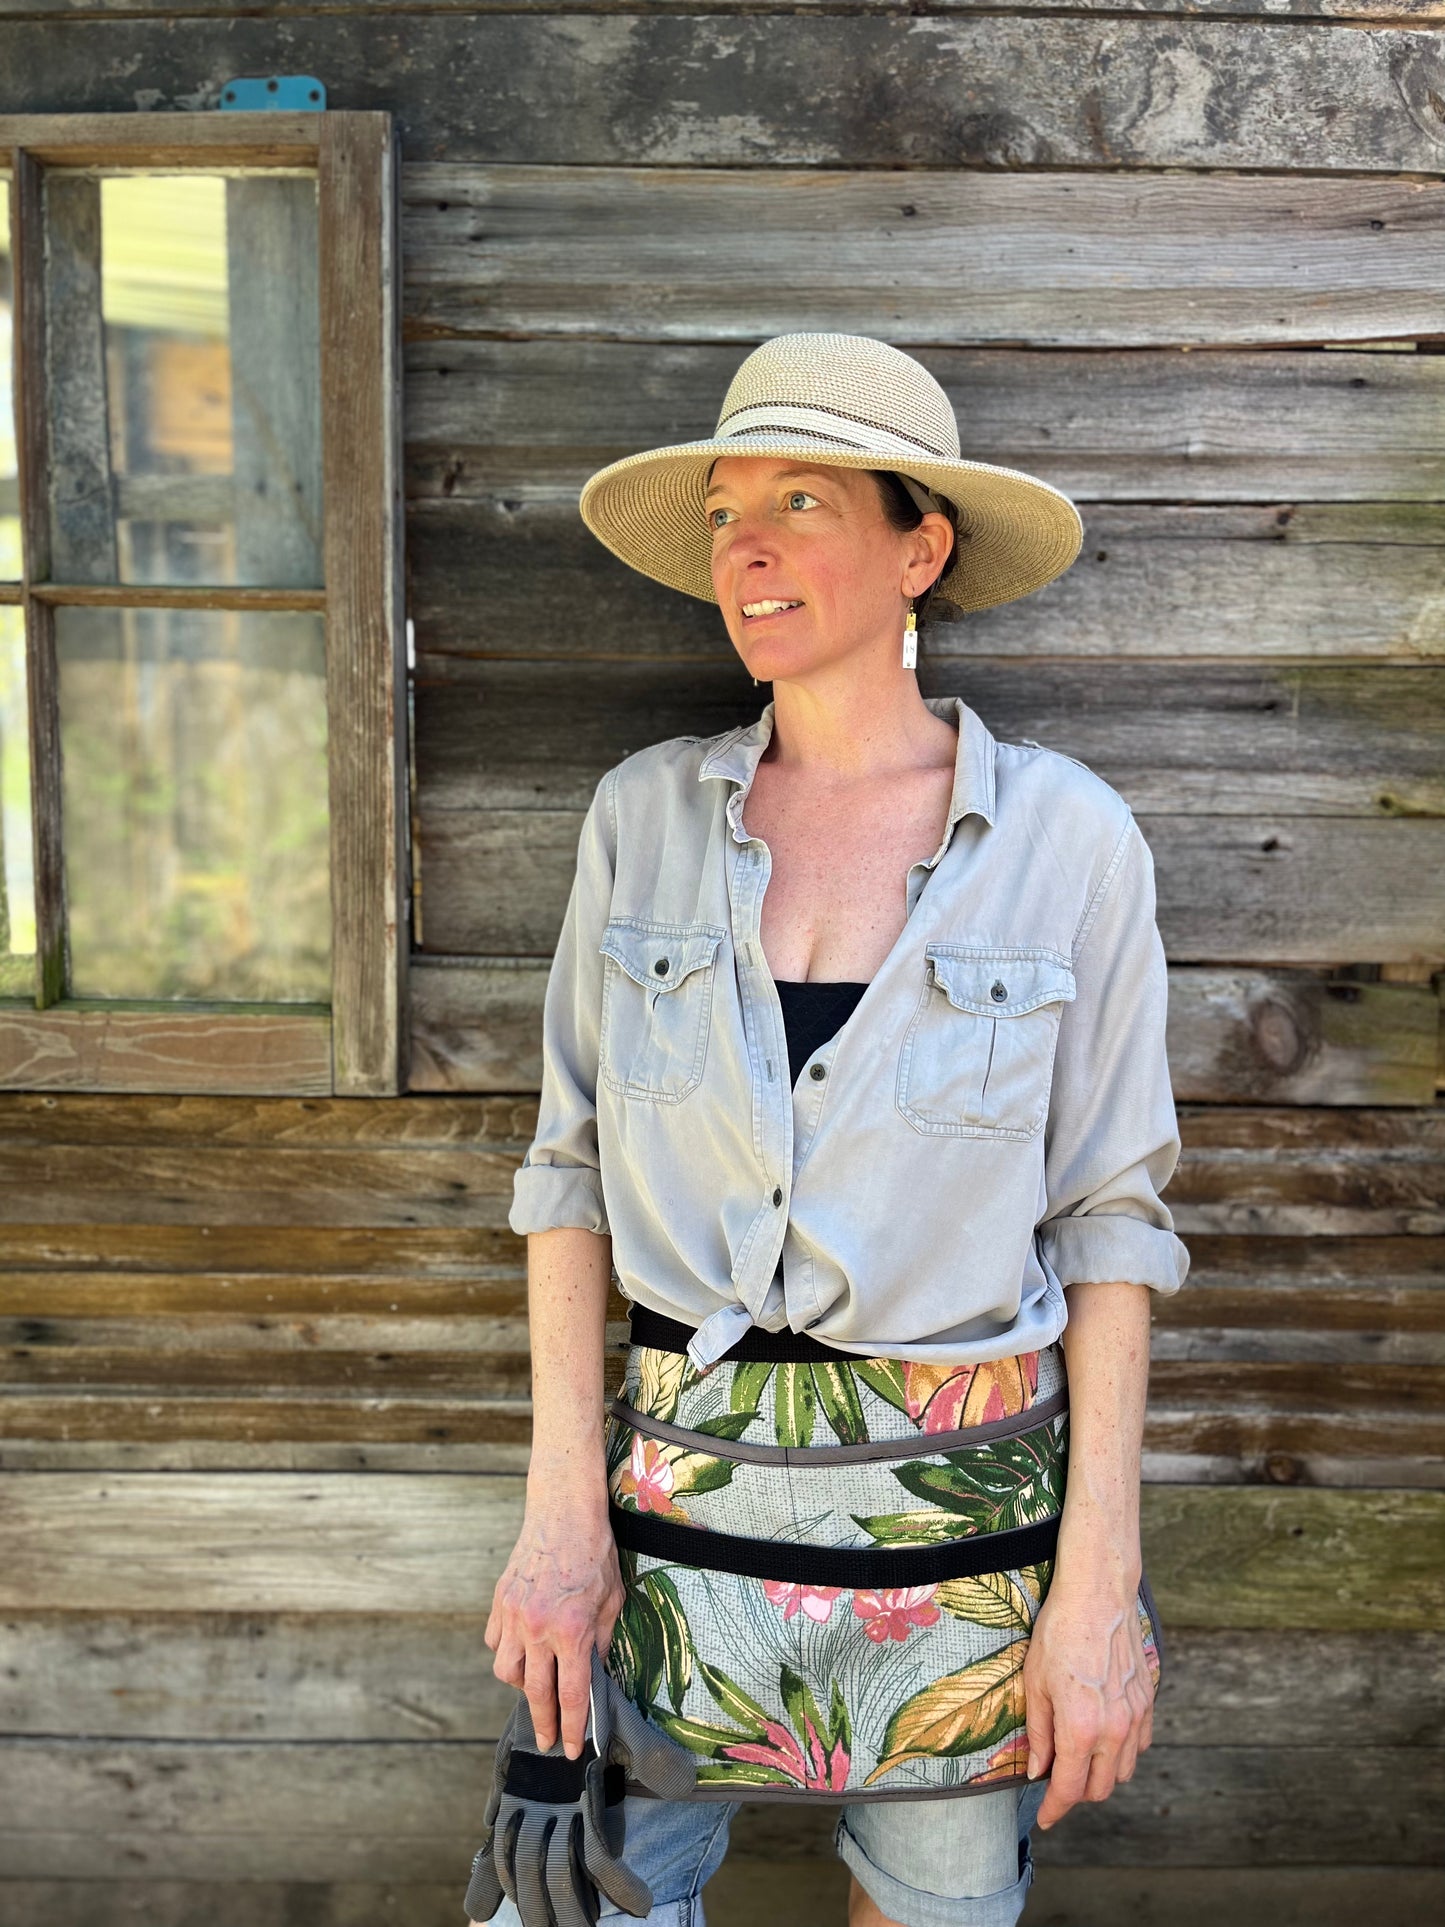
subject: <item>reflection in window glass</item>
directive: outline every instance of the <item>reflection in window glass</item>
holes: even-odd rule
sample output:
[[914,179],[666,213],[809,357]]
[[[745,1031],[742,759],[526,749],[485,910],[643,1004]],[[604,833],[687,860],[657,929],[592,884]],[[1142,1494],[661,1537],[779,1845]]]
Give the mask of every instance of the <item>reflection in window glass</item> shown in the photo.
[[21,561],[16,440],[13,407],[13,276],[9,224],[9,178],[0,173],[0,580],[16,581],[21,577]]
[[63,607],[56,610],[71,997],[243,1000],[330,1002],[329,848],[323,622],[313,614]]
[[58,582],[318,586],[321,582],[321,466],[315,176],[166,174],[92,176],[51,169],[46,180],[48,369],[50,388],[52,571]]
[[34,998],[36,937],[24,622],[20,608],[0,605],[0,997]]

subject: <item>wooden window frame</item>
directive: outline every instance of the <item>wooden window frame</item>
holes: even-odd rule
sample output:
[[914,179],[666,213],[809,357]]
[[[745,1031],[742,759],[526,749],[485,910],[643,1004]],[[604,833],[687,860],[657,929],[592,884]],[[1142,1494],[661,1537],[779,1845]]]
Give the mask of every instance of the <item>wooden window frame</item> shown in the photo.
[[[23,607],[27,650],[37,933],[35,1007],[0,1002],[0,1089],[312,1095],[394,1095],[406,1090],[410,880],[400,381],[398,162],[391,115],[381,112],[0,116],[0,154],[8,161],[15,291],[15,413],[24,563],[21,582],[0,585],[0,604]],[[318,184],[324,588],[316,589],[67,585],[50,581],[46,462],[42,178],[47,168],[314,168]],[[60,605],[322,612],[325,632],[332,929],[331,1005],[65,999],[60,739],[54,609]]]

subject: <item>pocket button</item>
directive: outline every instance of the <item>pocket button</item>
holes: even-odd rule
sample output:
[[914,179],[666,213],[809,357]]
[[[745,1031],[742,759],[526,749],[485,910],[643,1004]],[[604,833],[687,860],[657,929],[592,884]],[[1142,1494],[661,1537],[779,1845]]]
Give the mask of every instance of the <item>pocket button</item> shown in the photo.
[[660,976],[666,976],[670,968],[670,958],[663,957],[656,960],[654,964],[654,972]]
[[1006,985],[1000,980],[995,980],[991,988],[990,994],[994,1001],[1002,1002],[1007,1000],[1008,992]]

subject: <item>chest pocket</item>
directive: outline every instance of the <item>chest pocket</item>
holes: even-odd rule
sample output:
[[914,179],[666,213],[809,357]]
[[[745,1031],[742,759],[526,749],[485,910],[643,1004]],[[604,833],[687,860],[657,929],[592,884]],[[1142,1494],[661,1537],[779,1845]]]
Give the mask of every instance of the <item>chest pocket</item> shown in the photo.
[[717,950],[726,931],[710,925],[615,921],[608,924],[599,947],[605,958],[598,1066],[607,1088],[626,1097],[659,1102],[678,1102],[690,1095],[701,1079],[709,1035]]
[[927,979],[901,1048],[896,1091],[897,1106],[917,1131],[933,1134],[1030,1139],[1041,1129],[1047,1116],[1053,1064],[1064,1003],[1076,997],[1075,975],[1061,954],[1040,948],[1019,946],[989,949],[934,943],[926,945]]

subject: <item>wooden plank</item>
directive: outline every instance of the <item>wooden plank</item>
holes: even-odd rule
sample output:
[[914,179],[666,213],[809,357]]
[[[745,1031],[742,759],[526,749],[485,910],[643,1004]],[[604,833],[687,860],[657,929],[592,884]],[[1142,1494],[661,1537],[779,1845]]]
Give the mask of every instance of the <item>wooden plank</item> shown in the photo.
[[81,1092],[101,1087],[136,1093],[198,1091],[215,1095],[330,1094],[332,1015],[320,1008],[256,1011],[233,1003],[208,1008],[67,1003],[36,1011],[5,1010],[0,1016],[0,1087],[51,1092]]
[[[287,14],[287,70],[325,76],[331,102],[349,109],[388,108],[406,128],[412,158],[594,165],[1001,168],[1146,166],[1436,172],[1440,137],[1429,94],[1440,90],[1439,48],[1430,30],[1359,31],[1352,20],[1301,24],[1262,19],[1048,15],[1032,10],[938,18],[761,14],[720,21],[638,8],[573,20],[567,12],[482,13],[459,35],[457,14],[398,11],[386,21],[385,58],[378,58],[376,12]],[[0,48],[0,111],[135,112],[135,74],[146,74],[147,138],[184,141],[183,110],[216,106],[226,79],[275,69],[275,25],[264,17],[150,18],[104,14],[68,25],[46,17],[8,21]]]
[[[1359,983],[1325,973],[1173,966],[1170,970],[1168,1048],[1176,1101],[1356,1104],[1433,1103],[1439,1066],[1439,998],[1426,986]],[[412,1092],[540,1089],[542,1013],[549,959],[418,958],[412,968]]]
[[[1086,1866],[1223,1867],[1380,1862],[1439,1866],[1444,1849],[1434,1813],[1439,1797],[1434,1767],[1445,1755],[1364,1746],[1321,1748],[1172,1748],[1156,1742],[1139,1755],[1137,1773],[1101,1803],[1079,1803],[1056,1828],[1032,1835],[1037,1863],[1069,1868]],[[749,1859],[831,1857],[832,1823],[825,1811],[761,1802],[740,1813],[734,1840]],[[1328,1759],[1332,1753],[1343,1789],[1354,1783],[1353,1818],[1340,1813],[1340,1833],[1326,1839],[1335,1802]],[[1382,1777],[1393,1763],[1412,1790],[1398,1816],[1398,1835],[1391,1835],[1393,1797]],[[1313,1781],[1294,1783],[1294,1813],[1286,1813],[1280,1797],[1289,1782],[1291,1760]]]
[[[283,1292],[287,1281],[327,1269],[341,1276],[352,1273],[412,1288],[430,1280],[516,1278],[524,1261],[524,1244],[503,1225],[249,1226],[218,1221],[189,1225],[156,1224],[138,1220],[133,1213],[128,1221],[79,1225],[27,1221],[8,1224],[0,1244],[0,1272],[37,1266],[93,1268],[101,1279],[157,1268],[180,1274],[224,1275],[227,1271],[267,1274]],[[480,1136],[499,1136],[515,1144],[518,1161],[531,1134],[478,1126]],[[127,1106],[144,1111],[145,1099],[126,1099]],[[528,1114],[535,1129],[535,1100]],[[8,1101],[0,1097],[0,1119]]]
[[[471,1407],[462,1426],[453,1428],[446,1414],[427,1431],[407,1423],[402,1440],[359,1437],[354,1415],[336,1438],[297,1437],[327,1420],[310,1418],[300,1401],[279,1413],[264,1401],[255,1412],[246,1400],[225,1411],[223,1399],[177,1405],[163,1401],[152,1422],[161,1435],[154,1439],[119,1438],[128,1425],[147,1423],[131,1410],[97,1409],[89,1399],[73,1415],[73,1425],[54,1427],[66,1436],[6,1437],[0,1448],[0,1465],[7,1475],[36,1472],[211,1474],[289,1472],[321,1475],[362,1471],[406,1475],[443,1468],[450,1474],[525,1475],[530,1460],[530,1414],[524,1401],[501,1400]],[[52,1407],[49,1399],[34,1423],[41,1433],[50,1426]],[[86,1436],[86,1425],[93,1424],[96,1436]],[[384,1408],[377,1430],[386,1429]]]
[[[1217,1927],[1222,1919],[1237,1927],[1352,1927],[1375,1910],[1390,1918],[1432,1919],[1445,1904],[1445,1872],[1433,1868],[1284,1866],[1276,1869],[1051,1868],[1040,1865],[1036,1846],[1036,1874],[1029,1905],[1043,1919],[1081,1927]],[[103,1884],[65,1878],[6,1882],[1,1890],[8,1927],[94,1927],[96,1911],[127,1927],[191,1927],[202,1918],[212,1927],[269,1927],[302,1913],[308,1927],[370,1927],[383,1918],[390,1927],[456,1927],[462,1881],[401,1884],[172,1881],[110,1881]],[[847,1905],[848,1872],[840,1862],[753,1857],[734,1848],[705,1890],[708,1927],[836,1927]]]
[[[36,1610],[86,1601],[90,1608],[111,1611],[467,1612],[489,1595],[520,1527],[523,1484],[514,1478],[352,1474],[95,1474],[34,1472],[13,1480],[0,1530],[0,1606]],[[1428,1630],[1445,1607],[1445,1493],[1398,1490],[1337,1491],[1149,1485],[1143,1491],[1143,1550],[1165,1625],[1389,1631]],[[1391,1571],[1388,1590],[1378,1580],[1384,1561]],[[137,1544],[148,1548],[144,1563],[132,1557]]]
[[1407,1112],[1380,1110],[1270,1110],[1247,1106],[1182,1106],[1180,1112],[1181,1133],[1187,1147],[1169,1187],[1168,1200],[1181,1234],[1218,1233],[1369,1235],[1368,1227],[1389,1235],[1438,1236],[1445,1227],[1441,1209],[1441,1151],[1445,1146],[1445,1113],[1438,1109]]
[[327,593],[327,684],[332,913],[333,1090],[348,1097],[394,1094],[405,1086],[409,901],[405,624],[396,408],[398,239],[395,231],[394,140],[389,114],[328,114],[322,118],[318,183],[325,574]]
[[57,1223],[131,1219],[143,1201],[146,1216],[153,1221],[198,1224],[223,1212],[233,1225],[448,1223],[502,1226],[510,1206],[516,1155],[487,1148],[447,1151],[277,1151],[214,1149],[190,1153],[60,1145],[32,1152],[15,1146],[4,1154],[8,1191],[0,1194],[0,1224],[12,1216]]
[[[423,1370],[414,1363],[392,1375],[347,1359],[288,1376],[289,1396],[268,1390],[272,1375],[206,1371],[176,1370],[177,1386],[137,1387],[135,1372],[119,1390],[72,1389],[72,1380],[19,1359],[20,1386],[0,1399],[6,1439],[0,1462],[12,1471],[306,1470],[422,1472],[442,1465],[456,1473],[525,1471],[530,1435],[527,1355],[509,1361],[486,1358],[470,1371]],[[1204,1486],[1318,1486],[1353,1490],[1384,1485],[1424,1491],[1445,1491],[1445,1424],[1436,1414],[1403,1412],[1388,1398],[1344,1403],[1338,1410],[1304,1412],[1235,1409],[1230,1378],[1222,1371],[1214,1398],[1179,1402],[1166,1384],[1153,1394],[1144,1432],[1143,1477],[1147,1483]],[[612,1357],[604,1374],[609,1393],[621,1388],[621,1358]],[[1317,1405],[1326,1405],[1330,1373],[1319,1367]],[[190,1384],[216,1388],[189,1393]]]
[[[279,1332],[283,1344],[360,1325],[372,1330],[462,1333],[473,1325],[484,1331],[526,1318],[525,1241],[508,1234],[511,1263],[504,1269],[480,1263],[468,1275],[375,1277],[339,1269],[333,1273],[230,1272],[199,1269],[194,1272],[35,1270],[0,1270],[0,1320],[48,1326],[51,1321],[106,1320],[122,1309],[138,1335],[162,1319],[175,1340],[182,1329],[214,1329],[218,1319],[229,1332],[266,1344]],[[613,1292],[608,1316],[626,1317],[626,1304]]]
[[[195,1131],[142,1130],[148,1113],[135,1099],[136,1130],[123,1140],[72,1112],[65,1128],[28,1143],[19,1098],[0,1106],[4,1185],[0,1187],[0,1221],[45,1228],[63,1246],[63,1225],[132,1222],[141,1196],[151,1223],[276,1226],[277,1240],[255,1268],[316,1269],[317,1245],[298,1242],[291,1265],[279,1258],[296,1227],[447,1225],[502,1231],[515,1169],[535,1127],[535,1100],[451,1097],[396,1101],[417,1119],[415,1133],[400,1132],[370,1104],[349,1136],[344,1121],[317,1113],[317,1142],[277,1143],[286,1115],[252,1114],[274,1127],[270,1143],[238,1117],[228,1143],[201,1142]],[[1167,1194],[1183,1234],[1245,1232],[1257,1236],[1438,1236],[1445,1228],[1445,1111],[1431,1109],[1184,1105],[1178,1109],[1184,1152]]]
[[[514,1144],[524,1150],[535,1126],[535,1110],[526,1100],[503,1098],[377,1098],[361,1106],[342,1099],[242,1099],[216,1094],[88,1094],[63,1097],[26,1093],[0,1093],[0,1145],[130,1145],[138,1147],[247,1145],[261,1149],[464,1148],[481,1138],[497,1149]],[[314,1251],[301,1268],[317,1268]]]
[[[9,13],[79,20],[129,13],[160,17],[232,16],[231,0],[0,0],[0,19]],[[527,12],[582,16],[637,12],[636,0],[394,0],[387,10],[402,15],[419,11],[468,15]],[[1381,20],[1392,25],[1405,21],[1418,25],[1445,17],[1443,0],[1289,0],[1288,21]],[[988,10],[997,0],[846,0],[849,13],[934,17]],[[1161,16],[1257,15],[1260,0],[1155,0],[1150,11]],[[757,0],[651,0],[650,11],[698,16],[722,16],[758,13]],[[1080,15],[1130,13],[1137,0],[1076,0],[1070,11]],[[250,10],[253,17],[286,17],[294,11],[293,0],[257,0]],[[788,13],[836,13],[839,0],[785,0]],[[1054,13],[1058,0],[1010,0],[1010,13]],[[329,0],[325,10],[329,15],[369,12],[368,0]]]
[[[407,171],[407,327],[409,335],[506,334],[747,343],[802,327],[872,334],[909,344],[1116,348],[1435,338],[1440,319],[1433,293],[1445,268],[1445,182],[1181,173],[1073,172],[1057,152],[1047,169],[974,173],[869,171],[861,154],[850,157],[857,171],[716,168],[467,166],[454,161]],[[1227,130],[1193,164],[1229,168]],[[719,273],[719,263],[742,261],[747,273]]]
[[[1445,460],[1430,424],[1438,417],[1445,364],[1430,354],[1354,352],[1343,345],[1330,354],[1243,348],[1231,354],[1183,354],[1176,349],[1038,350],[1001,346],[976,349],[922,346],[915,353],[950,396],[970,458],[1036,473],[1077,500],[1304,501],[1439,500],[1445,492]],[[460,338],[409,342],[405,364],[407,490],[410,500],[481,501],[495,496],[574,499],[590,473],[636,450],[708,437],[743,349],[733,344]]]
[[[1254,815],[1264,807],[1302,816],[1445,817],[1445,779],[1439,745],[1445,733],[1445,683],[1433,665],[1334,661],[1023,660],[973,653],[934,659],[925,640],[919,684],[926,695],[963,697],[1003,743],[1036,742],[1083,762],[1118,789],[1137,813]],[[753,686],[732,662],[487,660],[459,654],[424,654],[412,679],[417,726],[417,806],[427,813],[491,809],[586,808],[602,772],[635,750],[677,735],[712,736],[756,719],[771,695],[771,685]]]
[[[435,1881],[448,1870],[463,1889],[490,1776],[490,1746],[467,1743],[293,1746],[39,1739],[10,1741],[0,1752],[0,1782],[6,1816],[0,1836],[0,1878],[43,1879],[63,1867],[70,1878],[167,1879]],[[1079,1805],[1047,1839],[1050,1865],[1215,1867],[1380,1864],[1438,1868],[1445,1853],[1435,1819],[1445,1782],[1445,1752],[1376,1746],[1172,1748],[1156,1742],[1140,1755],[1137,1773],[1104,1803]],[[802,1810],[792,1803],[757,1804],[738,1815],[733,1840],[746,1856],[831,1859],[836,1802]]]
[[[1390,823],[1260,813],[1256,816],[1139,816],[1155,860],[1158,923],[1168,955],[1202,963],[1239,960],[1301,968],[1359,962],[1411,964],[1426,976],[1445,960],[1445,822],[1418,820]],[[422,818],[422,840],[429,874],[426,948],[447,954],[551,956],[575,869],[581,812],[537,810],[433,813]]]
[[[1036,1875],[1029,1902],[1042,1920],[1066,1920],[1074,1927],[1214,1927],[1227,1920],[1234,1927],[1351,1927],[1373,1903],[1427,1919],[1445,1903],[1445,1873],[1432,1869],[1404,1869],[1391,1866],[1326,1869],[1297,1864],[1282,1868],[1198,1869],[1064,1868],[1046,1864],[1050,1851],[1047,1846],[1035,1849]],[[729,1927],[720,1916],[717,1927]]]
[[[12,1615],[3,1622],[7,1667],[0,1679],[0,1721],[7,1736],[82,1733],[109,1739],[234,1739],[278,1742],[495,1741],[514,1702],[513,1690],[497,1680],[483,1638],[489,1601],[474,1612],[395,1619],[301,1613],[109,1614],[84,1609]],[[1371,1745],[1417,1749],[1445,1747],[1445,1649],[1435,1633],[1323,1632],[1169,1629],[1168,1684],[1155,1707],[1155,1744],[1272,1747],[1287,1728],[1292,1746],[1326,1746],[1337,1740],[1342,1720],[1367,1719]],[[1334,1683],[1327,1697],[1316,1690],[1322,1676]]]
[[[1085,661],[1249,661],[1268,669],[1344,657],[1358,665],[1431,663],[1445,653],[1445,617],[1438,592],[1445,514],[1437,504],[1270,504],[1215,507],[1109,503],[1085,505],[1082,556],[1061,577],[1030,596],[928,630],[930,664],[976,656]],[[573,505],[517,499],[486,504],[419,503],[408,520],[415,630],[419,651],[538,664],[546,659],[731,665],[739,694],[750,690],[715,605],[666,589],[609,555],[582,524]]]

